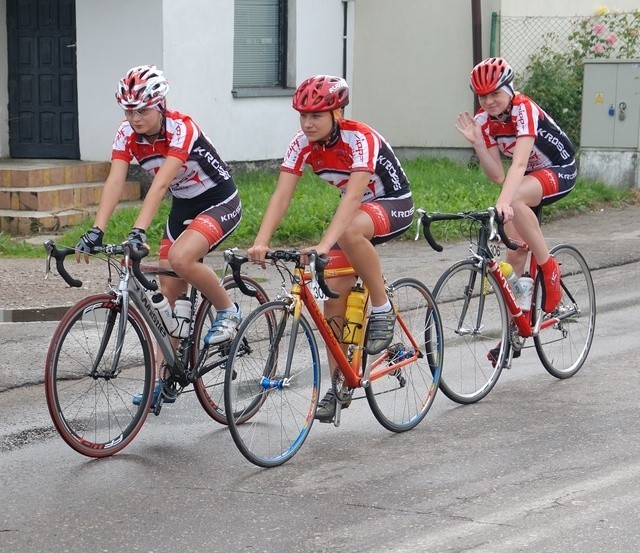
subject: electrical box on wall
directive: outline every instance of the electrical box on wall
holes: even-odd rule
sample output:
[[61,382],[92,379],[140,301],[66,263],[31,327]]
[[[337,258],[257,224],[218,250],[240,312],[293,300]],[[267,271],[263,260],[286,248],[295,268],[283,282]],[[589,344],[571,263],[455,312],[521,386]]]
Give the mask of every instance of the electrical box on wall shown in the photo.
[[614,185],[640,187],[639,155],[640,151],[640,60],[585,60],[582,105],[580,172],[583,177],[596,179]]
[[640,60],[586,60],[584,64],[584,78],[582,108],[581,146],[588,147],[621,148],[638,149],[640,137]]

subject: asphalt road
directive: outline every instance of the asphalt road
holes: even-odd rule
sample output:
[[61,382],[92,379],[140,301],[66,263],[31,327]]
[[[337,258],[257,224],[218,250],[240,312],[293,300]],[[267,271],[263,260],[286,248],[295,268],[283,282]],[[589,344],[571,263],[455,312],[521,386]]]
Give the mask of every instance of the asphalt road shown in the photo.
[[[640,208],[592,213],[545,227],[550,244],[569,242],[579,247],[592,267],[598,305],[597,332],[588,362],[575,377],[561,382],[544,372],[533,349],[525,351],[487,397],[476,405],[457,406],[440,393],[427,417],[415,430],[398,436],[383,429],[372,416],[365,400],[356,401],[343,415],[340,428],[316,423],[300,452],[283,467],[260,470],[241,457],[226,430],[207,417],[191,393],[150,418],[132,445],[114,457],[97,461],[84,458],[67,447],[52,429],[41,384],[42,361],[54,323],[1,324],[0,376],[5,390],[0,395],[1,551],[146,551],[305,552],[309,551],[416,552],[464,551],[625,552],[639,550],[640,444],[638,427],[640,294],[635,283],[640,265]],[[456,244],[437,255],[421,242],[411,245],[390,245],[381,250],[388,279],[408,270],[431,286],[445,267],[466,254],[466,245]]]

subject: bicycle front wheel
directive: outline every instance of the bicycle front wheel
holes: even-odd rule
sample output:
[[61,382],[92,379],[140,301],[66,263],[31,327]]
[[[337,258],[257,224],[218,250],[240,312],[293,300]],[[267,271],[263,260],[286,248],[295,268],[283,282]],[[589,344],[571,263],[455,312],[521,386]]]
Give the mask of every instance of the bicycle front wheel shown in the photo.
[[558,321],[553,325],[542,330],[533,340],[539,357],[546,370],[555,377],[562,379],[571,377],[582,367],[589,353],[595,331],[596,309],[595,291],[590,271],[586,262],[577,249],[568,245],[560,245],[552,248],[551,253],[558,262],[561,273],[561,283],[563,291],[561,302],[552,315],[545,315],[541,309],[541,282],[539,278],[536,284],[534,313],[536,320],[540,317],[557,317]]
[[[155,370],[153,366],[152,342],[145,324],[138,312],[130,306],[126,323],[124,338],[117,365],[113,367],[121,308],[114,301],[113,295],[93,295],[80,301],[66,313],[53,335],[46,358],[45,373],[45,388],[47,405],[54,425],[65,442],[78,452],[89,457],[103,457],[115,454],[130,443],[143,425],[151,404]],[[137,406],[132,403],[132,396],[142,392],[142,402]]]
[[[197,398],[204,409],[216,422],[227,425],[227,418],[224,406],[224,387],[225,369],[231,341],[209,347],[207,356],[202,362],[199,371],[200,377],[194,382],[194,388]],[[256,290],[256,296],[244,295],[231,276],[224,280],[223,285],[231,298],[240,308],[245,317],[260,305],[268,301],[268,296],[260,284],[250,277],[241,275],[244,284],[251,290]],[[204,339],[216,316],[216,311],[207,298],[203,298],[198,310],[194,325],[194,346],[192,350],[192,364],[197,363]]]
[[283,464],[299,450],[311,429],[317,404],[320,379],[320,362],[317,344],[310,325],[303,315],[296,321],[284,302],[272,301],[259,307],[245,319],[233,341],[227,365],[225,383],[225,404],[230,432],[237,447],[248,460],[259,466],[267,468]]
[[[424,419],[434,400],[438,389],[443,359],[443,330],[439,312],[435,302],[428,288],[418,280],[411,278],[401,278],[392,283],[389,288],[389,294],[396,308],[397,315],[393,341],[381,356],[364,356],[364,364],[371,363],[371,381],[365,391],[368,402],[375,417],[388,431],[403,432],[413,428]],[[382,370],[384,376],[375,378],[376,370]]]
[[[508,353],[508,331],[509,325],[506,305],[497,281],[491,272],[476,265],[476,261],[466,260],[455,264],[444,272],[434,288],[434,295],[443,322],[445,355],[440,382],[441,391],[451,400],[461,404],[471,404],[484,398],[496,384]],[[487,356],[492,348],[498,348],[497,360],[494,366]]]

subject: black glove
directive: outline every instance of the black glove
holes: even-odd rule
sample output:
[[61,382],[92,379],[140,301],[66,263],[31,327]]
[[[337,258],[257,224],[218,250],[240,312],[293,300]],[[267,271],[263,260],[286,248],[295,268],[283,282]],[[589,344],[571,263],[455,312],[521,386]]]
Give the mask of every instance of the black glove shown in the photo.
[[129,234],[127,239],[132,245],[141,246],[145,244],[147,239],[146,234],[144,229],[134,227]]
[[89,254],[94,252],[94,248],[103,246],[103,240],[104,232],[98,227],[94,227],[85,233],[77,244],[76,249],[77,251],[82,253]]

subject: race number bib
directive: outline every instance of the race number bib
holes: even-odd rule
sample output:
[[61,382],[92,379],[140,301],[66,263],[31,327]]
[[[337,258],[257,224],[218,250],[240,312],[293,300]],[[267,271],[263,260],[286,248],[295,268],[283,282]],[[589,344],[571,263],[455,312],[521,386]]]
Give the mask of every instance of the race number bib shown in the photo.
[[319,284],[317,280],[313,278],[310,284],[310,288],[314,298],[318,302],[322,302],[327,300],[328,298],[321,289]]

